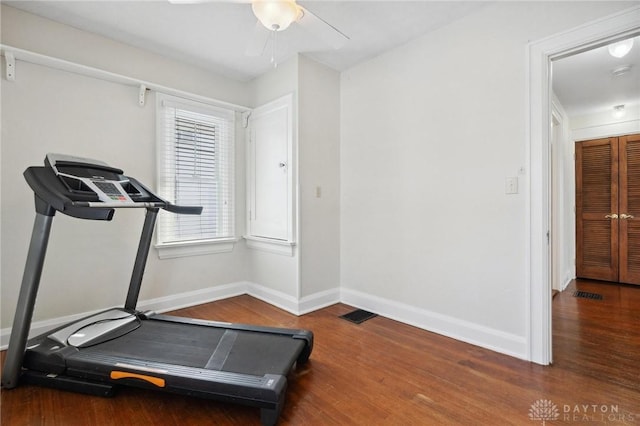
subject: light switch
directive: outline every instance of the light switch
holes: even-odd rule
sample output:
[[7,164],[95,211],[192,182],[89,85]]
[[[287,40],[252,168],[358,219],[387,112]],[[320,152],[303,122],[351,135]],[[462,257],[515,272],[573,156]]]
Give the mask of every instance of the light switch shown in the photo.
[[321,198],[322,194],[322,191],[320,186],[316,186],[316,198]]
[[505,194],[517,194],[518,192],[518,178],[516,177],[507,177],[505,181]]

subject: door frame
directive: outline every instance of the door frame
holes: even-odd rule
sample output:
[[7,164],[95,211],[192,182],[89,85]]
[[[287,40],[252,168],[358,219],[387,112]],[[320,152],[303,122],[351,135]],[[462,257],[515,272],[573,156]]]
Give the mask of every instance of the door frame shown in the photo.
[[539,41],[528,44],[528,70],[529,74],[527,91],[529,112],[526,147],[529,169],[529,193],[527,210],[528,236],[527,253],[529,261],[529,266],[526,272],[527,294],[526,316],[528,323],[526,340],[529,360],[545,366],[552,362],[551,289],[551,244],[549,237],[551,218],[551,202],[552,192],[550,176],[551,170],[549,143],[551,139],[551,61],[582,52],[611,42],[629,37],[640,31],[640,7],[634,7]]

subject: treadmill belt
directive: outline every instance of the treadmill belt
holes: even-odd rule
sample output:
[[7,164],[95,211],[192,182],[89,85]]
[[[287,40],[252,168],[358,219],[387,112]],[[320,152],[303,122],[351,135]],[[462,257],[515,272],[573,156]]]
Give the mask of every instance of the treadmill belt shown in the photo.
[[221,371],[244,373],[256,375],[262,375],[266,373],[286,375],[305,346],[305,341],[285,336],[253,332],[239,332],[238,337]]
[[139,328],[121,337],[98,345],[83,349],[85,353],[109,354],[113,356],[200,368],[255,375],[274,374],[286,375],[305,345],[304,341],[286,336],[257,332],[187,324],[158,320],[144,320]]

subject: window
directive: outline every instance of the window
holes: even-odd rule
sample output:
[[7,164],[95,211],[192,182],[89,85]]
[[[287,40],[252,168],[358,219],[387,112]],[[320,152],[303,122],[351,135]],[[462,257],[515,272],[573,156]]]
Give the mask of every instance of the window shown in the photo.
[[[157,241],[161,257],[173,257],[230,250],[235,239],[234,210],[234,163],[233,159],[234,123],[234,112],[204,104],[158,93],[157,100],[158,191],[160,196],[178,205],[195,205],[204,207],[201,215],[178,215],[163,211],[158,216]],[[227,246],[216,246],[225,242]]]

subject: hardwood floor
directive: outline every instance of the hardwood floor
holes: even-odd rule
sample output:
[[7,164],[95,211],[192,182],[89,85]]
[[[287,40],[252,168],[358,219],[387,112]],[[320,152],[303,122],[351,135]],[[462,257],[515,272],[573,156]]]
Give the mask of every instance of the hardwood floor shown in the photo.
[[[544,367],[450,339],[378,316],[357,326],[337,317],[354,309],[341,303],[301,317],[296,317],[246,295],[173,312],[178,315],[207,319],[311,329],[315,335],[315,346],[309,362],[292,374],[280,425],[504,425],[538,425],[544,419],[553,424],[611,424],[640,425],[640,288],[592,282],[577,282],[554,298],[554,365]],[[113,398],[93,397],[29,386],[1,392],[1,425],[244,425],[259,424],[258,409],[123,387]],[[542,400],[549,400],[558,409],[531,419],[532,406]],[[575,288],[604,295],[601,301],[572,297]]]

